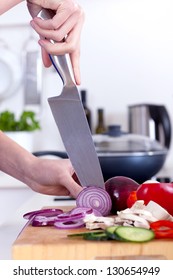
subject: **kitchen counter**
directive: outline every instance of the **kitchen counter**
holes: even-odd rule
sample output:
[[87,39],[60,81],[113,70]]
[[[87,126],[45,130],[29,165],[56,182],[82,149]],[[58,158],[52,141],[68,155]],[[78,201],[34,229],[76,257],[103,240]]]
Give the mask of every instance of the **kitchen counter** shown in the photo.
[[7,222],[0,224],[0,260],[8,260],[12,259],[12,245],[21,231],[22,229],[25,225],[27,221],[23,218],[23,214],[30,211],[37,210],[43,208],[43,206],[53,206],[60,207],[65,205],[74,206],[75,204],[75,200],[68,200],[64,198],[66,197],[62,197],[58,198],[61,200],[54,200],[54,197],[38,194],[34,193],[32,197],[17,209],[16,212],[11,215],[11,219],[8,219]]
[[16,179],[6,174],[1,171],[0,172],[0,189],[3,188],[4,188],[4,186],[8,188],[9,187],[15,187],[15,186],[23,188],[24,187],[26,186],[23,183]]

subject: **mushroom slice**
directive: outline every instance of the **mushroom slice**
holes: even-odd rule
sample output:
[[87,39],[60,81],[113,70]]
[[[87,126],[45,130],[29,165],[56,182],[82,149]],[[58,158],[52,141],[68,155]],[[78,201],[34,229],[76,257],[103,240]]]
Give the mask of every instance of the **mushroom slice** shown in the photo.
[[140,227],[148,229],[150,229],[150,226],[149,221],[148,223],[145,219],[145,223],[137,221],[134,222],[134,226],[136,227]]
[[120,213],[119,216],[120,218],[133,221],[134,222],[138,222],[144,225],[144,226],[148,226],[149,225],[148,220],[147,222],[144,218],[137,215],[133,214]]
[[141,209],[145,209],[145,205],[143,200],[137,200],[132,206],[130,209],[133,211],[134,210]]
[[149,211],[157,220],[173,220],[173,216],[170,215],[165,209],[155,202],[153,201],[151,201],[146,205],[145,210]]
[[93,222],[95,223],[86,223],[86,228],[90,230],[97,229],[103,228],[102,229],[106,228],[106,227],[104,223],[99,223]]
[[98,217],[92,214],[88,214],[84,219],[85,224],[87,229],[92,229],[103,228],[103,227],[105,228],[111,226],[115,225],[114,224],[114,218],[110,217]]

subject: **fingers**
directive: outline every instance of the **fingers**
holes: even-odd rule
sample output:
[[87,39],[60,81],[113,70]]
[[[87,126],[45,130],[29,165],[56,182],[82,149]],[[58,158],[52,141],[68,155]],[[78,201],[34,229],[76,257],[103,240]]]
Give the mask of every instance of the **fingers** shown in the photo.
[[[80,37],[82,28],[84,21],[84,15],[83,11],[74,1],[70,0],[63,1],[57,1],[53,0],[51,1],[45,1],[44,4],[46,7],[52,9],[52,3],[54,3],[54,8],[56,12],[55,16],[49,20],[43,20],[39,18],[34,18],[31,22],[31,24],[34,29],[42,38],[46,38],[48,40],[43,39],[39,40],[39,43],[44,50],[48,53],[54,55],[63,55],[67,53],[69,54],[73,71],[75,81],[78,86],[81,82],[80,71],[80,65],[79,67],[80,59]],[[46,67],[50,67],[50,61],[48,57],[42,49],[43,62]],[[39,1],[38,0],[34,1],[30,1],[41,5],[41,0]],[[48,41],[50,39],[57,43],[52,44]],[[66,38],[65,42],[61,41]],[[49,7],[46,5],[50,5]]]
[[[79,14],[79,11],[77,11],[67,17],[65,14],[65,16],[61,13],[57,12],[57,14],[51,19],[47,20],[43,20],[37,17],[33,19],[32,23],[34,24],[32,25],[36,32],[45,37],[48,39],[52,39],[56,41],[61,41],[76,25],[77,24],[82,24],[81,17],[82,15]],[[62,17],[63,15],[64,17],[64,18]]]
[[53,64],[52,63],[47,52],[46,51],[43,47],[41,47],[42,57],[43,63],[45,67],[49,67]]
[[49,186],[44,186],[40,187],[39,192],[42,193],[50,195],[65,196],[73,196],[71,197],[76,198],[81,191],[82,189],[82,187],[75,182],[71,176],[67,175],[60,184],[59,184],[55,186],[51,185],[53,186],[47,185]]
[[80,68],[80,56],[79,49],[77,49],[77,50],[71,53],[70,56],[71,63],[73,72],[74,74],[74,78],[77,85],[80,85],[81,83]]
[[80,186],[75,182],[74,181],[71,176],[70,178],[69,176],[68,183],[66,180],[66,184],[67,188],[70,193],[72,197],[76,198],[81,191],[82,189],[82,187]]
[[[52,44],[47,40],[43,39],[39,40],[39,43],[44,50],[48,53],[54,55],[64,55],[65,53],[69,53],[73,72],[75,81],[77,85],[80,85],[81,81],[80,72],[80,43],[81,25],[77,24],[72,31],[69,32],[67,37],[66,37],[66,31],[67,32],[65,27],[58,31],[56,30],[42,30],[38,25],[33,22],[32,21],[32,25],[36,32],[41,35],[42,38],[46,38],[50,39],[52,38],[56,43]],[[43,62],[46,67],[48,67],[51,65],[48,56],[42,50],[43,54],[42,56],[43,58]],[[65,42],[61,40],[65,37],[66,38]]]

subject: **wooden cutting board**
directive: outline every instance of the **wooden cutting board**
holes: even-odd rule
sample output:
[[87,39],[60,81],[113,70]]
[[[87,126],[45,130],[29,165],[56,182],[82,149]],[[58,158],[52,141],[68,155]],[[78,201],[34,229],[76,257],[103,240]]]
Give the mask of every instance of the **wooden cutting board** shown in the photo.
[[[89,241],[78,238],[71,238],[67,237],[68,234],[86,231],[86,228],[84,228],[69,230],[56,229],[55,227],[33,227],[30,225],[24,227],[12,247],[12,258],[15,260],[30,260],[28,259],[37,260],[80,260],[103,259],[164,259],[173,260],[173,240],[153,240],[146,243],[138,243],[111,241]],[[61,207],[65,210],[69,210],[69,207]]]

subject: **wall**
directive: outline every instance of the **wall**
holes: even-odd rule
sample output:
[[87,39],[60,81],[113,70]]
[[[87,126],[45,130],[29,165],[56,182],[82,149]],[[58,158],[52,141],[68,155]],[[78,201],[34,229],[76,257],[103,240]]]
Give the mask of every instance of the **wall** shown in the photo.
[[[96,108],[103,107],[105,111],[106,124],[121,124],[124,131],[127,130],[127,107],[132,104],[139,103],[152,103],[165,105],[173,123],[173,115],[172,111],[173,99],[173,27],[173,4],[171,0],[107,0],[94,0],[90,1],[84,0],[78,0],[85,10],[86,18],[81,40],[81,65],[82,83],[79,89],[86,88],[88,91],[88,104],[92,111],[93,123],[93,127],[95,127],[96,121]],[[46,99],[47,97],[55,94],[61,90],[61,86],[60,80],[52,69],[44,70],[43,97],[43,109],[41,117],[43,129],[40,135],[42,140],[41,143],[36,143],[36,148],[64,149],[52,117]],[[26,24],[30,18],[26,12],[25,5],[23,2],[16,8],[2,16],[0,20],[0,24],[8,24],[10,20]],[[170,165],[173,158],[173,147],[171,146],[170,154],[166,164]]]

